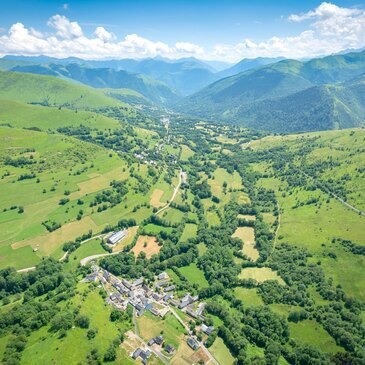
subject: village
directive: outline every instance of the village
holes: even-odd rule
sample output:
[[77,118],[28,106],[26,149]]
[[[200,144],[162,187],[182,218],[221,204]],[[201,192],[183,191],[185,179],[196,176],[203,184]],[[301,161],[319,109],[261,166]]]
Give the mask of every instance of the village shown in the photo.
[[[147,281],[142,277],[132,281],[124,278],[118,278],[106,270],[101,268],[93,263],[91,273],[86,276],[84,282],[100,282],[100,284],[107,294],[105,302],[117,310],[126,311],[129,305],[133,308],[133,313],[134,319],[142,316],[149,312],[155,317],[163,319],[168,313],[173,315],[184,328],[186,333],[186,343],[189,348],[194,351],[200,350],[205,355],[206,363],[219,364],[204,346],[204,340],[200,341],[191,328],[183,320],[177,312],[180,311],[193,319],[198,319],[201,325],[195,328],[207,337],[214,331],[214,327],[204,324],[204,310],[206,303],[200,302],[198,296],[193,296],[187,293],[180,298],[176,297],[175,288],[166,272],[160,273],[152,283],[147,284]],[[153,353],[164,363],[168,364],[170,360],[176,352],[175,347],[164,339],[163,334],[144,341],[140,339],[139,346],[135,347],[129,354],[132,359],[139,360],[146,365]],[[139,337],[137,332],[135,335]]]

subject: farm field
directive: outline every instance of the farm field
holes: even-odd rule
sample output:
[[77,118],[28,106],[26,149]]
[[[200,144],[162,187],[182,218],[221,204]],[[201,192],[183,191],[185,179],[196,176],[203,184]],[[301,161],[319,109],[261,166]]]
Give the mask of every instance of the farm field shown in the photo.
[[159,250],[160,251],[161,247],[157,241],[156,237],[152,236],[146,236],[140,235],[137,240],[136,245],[133,247],[131,251],[135,254],[136,258],[138,256],[140,252],[145,252],[146,256],[148,259],[152,257],[152,255],[158,254]]
[[173,345],[177,349],[178,349],[183,338],[185,330],[172,313],[166,315],[163,319],[155,317],[151,313],[146,313],[145,315],[138,318],[137,323],[139,330],[140,336],[147,342],[152,338],[158,336],[162,333],[164,338],[165,343]]
[[189,282],[193,284],[197,284],[200,287],[208,287],[209,285],[207,281],[204,276],[203,272],[197,267],[195,263],[193,263],[188,266],[179,268],[179,270],[186,278]]
[[190,238],[195,238],[197,234],[197,227],[195,224],[187,223],[184,228],[182,235],[180,239],[181,242],[185,242],[186,241]]
[[224,341],[219,337],[217,337],[213,344],[209,349],[213,355],[216,360],[222,365],[232,365],[234,362],[234,358],[224,343]]
[[241,273],[240,273],[239,277],[243,279],[253,279],[257,281],[258,282],[262,282],[268,280],[277,280],[280,284],[284,285],[285,283],[284,282],[276,272],[271,269],[266,267],[258,268],[249,268],[251,267],[242,269]]
[[238,287],[234,289],[234,291],[236,298],[241,300],[244,304],[245,305],[250,306],[254,306],[263,305],[263,303],[262,299],[258,293],[257,292],[255,288],[251,289],[247,288]]
[[250,227],[238,227],[232,236],[234,238],[239,238],[243,243],[242,253],[245,255],[253,261],[256,261],[259,257],[259,252],[255,247],[255,239],[254,228]]
[[[89,291],[84,284],[79,284],[78,288],[81,292],[73,300],[72,305],[81,304],[81,308],[80,313],[87,315],[90,319],[90,327],[99,329],[96,337],[91,341],[87,339],[86,334],[87,330],[77,327],[69,331],[68,335],[60,341],[58,333],[50,333],[49,328],[44,327],[39,330],[32,333],[22,356],[22,364],[45,364],[57,361],[57,364],[64,364],[77,363],[85,360],[90,351],[95,347],[102,355],[109,345],[118,334],[118,325],[109,321],[110,308],[105,305],[103,300],[96,289]],[[128,355],[120,350],[118,356],[121,364]],[[86,293],[85,300],[82,300],[81,293]],[[126,323],[122,325],[128,327],[131,325]]]

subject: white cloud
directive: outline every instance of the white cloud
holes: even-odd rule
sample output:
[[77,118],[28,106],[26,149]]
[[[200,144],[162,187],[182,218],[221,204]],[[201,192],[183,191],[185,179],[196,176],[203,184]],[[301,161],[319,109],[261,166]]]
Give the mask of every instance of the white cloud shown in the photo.
[[108,32],[104,27],[98,26],[100,27],[97,27],[94,33],[95,36],[104,42],[108,42],[113,41],[117,38],[116,37],[113,33]]
[[53,28],[57,31],[57,35],[62,38],[69,39],[82,37],[83,35],[82,29],[78,23],[69,21],[69,19],[64,16],[59,15],[55,15],[50,18],[47,24],[49,26]]
[[340,52],[345,49],[365,47],[365,10],[361,9],[339,7],[334,4],[324,2],[316,8],[301,14],[292,14],[287,18],[288,24],[302,22],[305,28],[302,32],[294,36],[280,37],[275,36],[260,42],[250,39],[244,39],[236,44],[217,44],[210,50],[206,50],[200,45],[183,41],[170,45],[160,41],[153,41],[142,37],[137,34],[130,34],[121,40],[117,40],[116,35],[101,26],[97,26],[92,36],[86,36],[78,23],[60,15],[54,15],[48,20],[47,25],[54,30],[50,33],[42,33],[32,28],[27,28],[21,23],[13,24],[7,32],[0,36],[0,55],[11,54],[47,55],[57,57],[67,57],[72,56],[88,59],[121,58],[131,57],[137,58],[161,56],[171,58],[194,56],[204,59],[214,59],[234,62],[243,58],[266,57],[285,57],[298,58],[311,57]]
[[64,3],[62,6],[63,9],[65,10],[69,10],[69,4],[68,3]]

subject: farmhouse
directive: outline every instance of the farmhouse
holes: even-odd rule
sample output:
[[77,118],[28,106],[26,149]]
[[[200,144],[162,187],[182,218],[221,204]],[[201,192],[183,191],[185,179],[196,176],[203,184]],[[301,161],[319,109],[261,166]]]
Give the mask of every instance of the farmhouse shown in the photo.
[[175,350],[175,348],[171,345],[167,344],[165,347],[165,351],[169,354],[173,353]]
[[127,231],[126,230],[122,230],[114,233],[109,237],[108,236],[108,240],[107,240],[110,245],[114,245],[120,241],[122,239],[126,237],[127,233]]
[[202,324],[201,329],[202,331],[208,335],[209,335],[214,331],[214,327],[212,326],[207,326],[204,324]]
[[198,349],[199,348],[199,344],[193,337],[189,337],[187,341],[187,343],[194,351]]

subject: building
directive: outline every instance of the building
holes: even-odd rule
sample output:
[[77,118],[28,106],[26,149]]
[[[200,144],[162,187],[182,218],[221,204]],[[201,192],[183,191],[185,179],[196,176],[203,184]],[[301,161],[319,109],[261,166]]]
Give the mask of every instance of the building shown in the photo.
[[158,280],[162,280],[169,279],[169,277],[167,273],[165,272],[163,272],[158,275]]
[[175,348],[171,345],[167,344],[165,347],[165,351],[169,354],[173,353],[175,350]]
[[187,293],[181,300],[179,307],[179,309],[182,309],[191,304],[197,301],[198,300],[198,296],[191,297],[190,294]]
[[142,285],[144,281],[143,277],[142,277],[138,279],[133,282],[132,286],[135,287]]
[[194,351],[198,349],[200,345],[199,344],[193,337],[189,337],[187,341],[187,343]]
[[140,355],[142,351],[140,348],[138,348],[133,352],[132,357],[133,359],[137,359]]
[[158,336],[154,338],[155,343],[159,345],[161,345],[163,342],[163,338],[162,336]]
[[214,327],[212,326],[207,326],[204,324],[202,324],[201,329],[202,331],[208,335],[209,335],[214,331]]
[[122,230],[114,233],[110,236],[109,236],[107,240],[108,244],[113,245],[114,245],[127,236],[127,232],[126,230]]
[[164,290],[164,292],[168,292],[174,290],[175,290],[175,285],[173,285],[166,287]]

